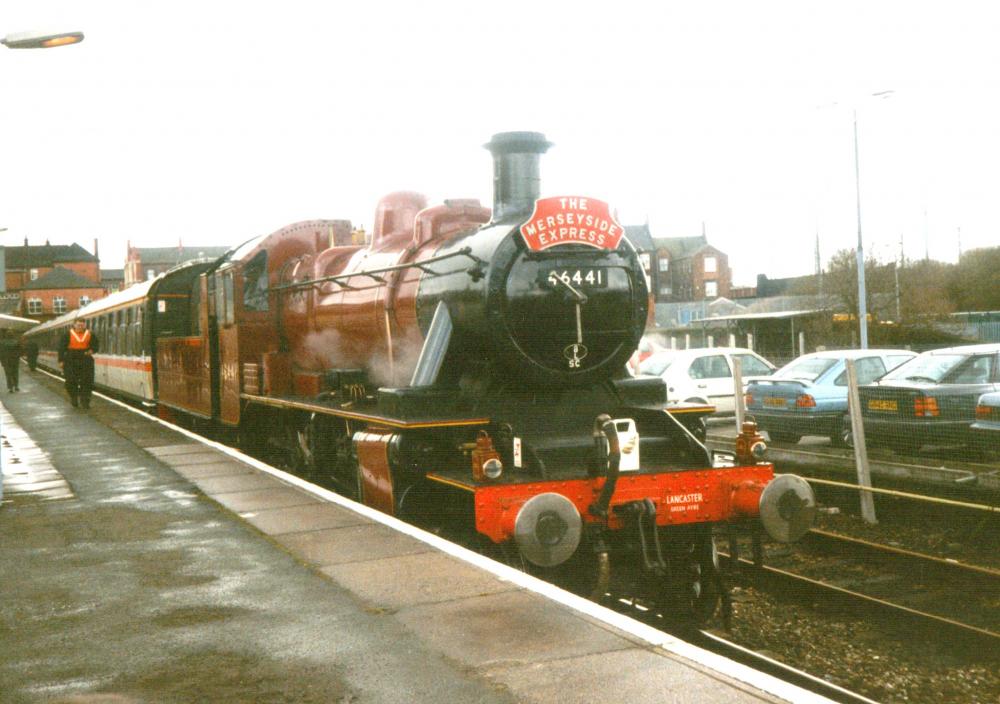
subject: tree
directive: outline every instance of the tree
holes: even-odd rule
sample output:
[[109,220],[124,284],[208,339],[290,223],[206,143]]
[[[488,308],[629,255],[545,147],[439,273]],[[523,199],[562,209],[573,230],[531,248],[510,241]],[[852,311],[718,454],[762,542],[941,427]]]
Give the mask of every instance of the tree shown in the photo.
[[[844,249],[837,252],[832,256],[824,277],[824,292],[835,297],[846,313],[857,316],[858,310],[858,290],[857,259],[855,251],[850,249]],[[883,265],[870,254],[865,261],[866,309],[873,319],[895,319],[894,308],[894,290],[894,274],[892,265]]]
[[950,287],[954,274],[954,265],[932,260],[920,260],[911,263],[900,270],[900,288],[902,320],[911,324],[933,318],[938,318],[954,312],[956,308],[950,292]]
[[1000,287],[997,283],[1000,276],[1000,247],[971,250],[964,254],[959,262],[953,269],[948,289],[956,309],[960,311],[991,311],[1000,310]]

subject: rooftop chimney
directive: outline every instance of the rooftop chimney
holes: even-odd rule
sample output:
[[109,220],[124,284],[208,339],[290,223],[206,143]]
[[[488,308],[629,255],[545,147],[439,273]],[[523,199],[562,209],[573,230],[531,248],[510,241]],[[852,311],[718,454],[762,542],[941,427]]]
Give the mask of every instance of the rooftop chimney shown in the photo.
[[98,239],[94,237],[94,253],[95,259],[99,260]]
[[551,145],[540,132],[505,132],[496,134],[485,147],[491,151],[494,164],[494,183],[493,223],[530,215],[540,192],[539,158]]

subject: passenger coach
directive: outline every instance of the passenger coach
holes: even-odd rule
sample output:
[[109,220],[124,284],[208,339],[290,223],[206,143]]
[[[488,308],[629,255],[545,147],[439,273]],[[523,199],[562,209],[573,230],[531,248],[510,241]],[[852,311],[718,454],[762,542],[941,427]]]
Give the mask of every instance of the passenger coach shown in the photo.
[[197,322],[197,316],[192,316],[191,283],[203,271],[211,265],[211,261],[197,261],[183,264],[153,279],[135,285],[42,324],[28,332],[24,338],[34,340],[39,346],[38,366],[61,374],[58,359],[59,340],[76,319],[84,319],[99,342],[99,351],[95,356],[95,388],[130,401],[153,405],[157,398],[156,343],[158,338],[188,333]]

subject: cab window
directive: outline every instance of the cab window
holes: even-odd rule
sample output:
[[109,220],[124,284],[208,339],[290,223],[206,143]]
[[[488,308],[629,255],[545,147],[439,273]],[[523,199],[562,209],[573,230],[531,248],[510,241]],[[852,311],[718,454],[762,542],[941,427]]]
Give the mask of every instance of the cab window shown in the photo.
[[246,310],[264,312],[268,311],[268,290],[267,251],[261,251],[245,266],[243,276],[243,305]]

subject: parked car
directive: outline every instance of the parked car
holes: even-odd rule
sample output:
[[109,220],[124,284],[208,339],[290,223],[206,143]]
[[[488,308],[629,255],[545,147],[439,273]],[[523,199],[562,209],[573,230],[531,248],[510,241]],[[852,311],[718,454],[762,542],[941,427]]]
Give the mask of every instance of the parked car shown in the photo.
[[975,420],[971,426],[973,433],[973,445],[978,452],[987,455],[993,455],[1000,454],[1000,391],[982,395],[978,400],[975,412]]
[[772,441],[796,443],[805,435],[828,436],[835,445],[851,444],[849,424],[844,423],[848,408],[846,360],[853,359],[860,384],[870,383],[901,364],[915,357],[916,353],[900,350],[865,350],[822,351],[801,356],[781,368],[768,378],[752,381],[748,386],[745,399],[747,411],[753,415],[759,427],[767,431]]
[[749,349],[717,347],[680,350],[663,350],[655,352],[639,365],[639,374],[645,376],[660,376],[666,382],[668,403],[692,402],[714,405],[717,413],[733,413],[735,409],[734,385],[732,367],[734,357],[741,361],[742,377],[744,382],[769,376],[776,368],[769,361]]
[[880,380],[859,389],[866,439],[870,444],[887,446],[898,452],[914,452],[924,445],[944,445],[963,444],[969,441],[977,403],[982,394],[1000,390],[1000,344],[981,344],[940,349],[924,353],[887,374]]

